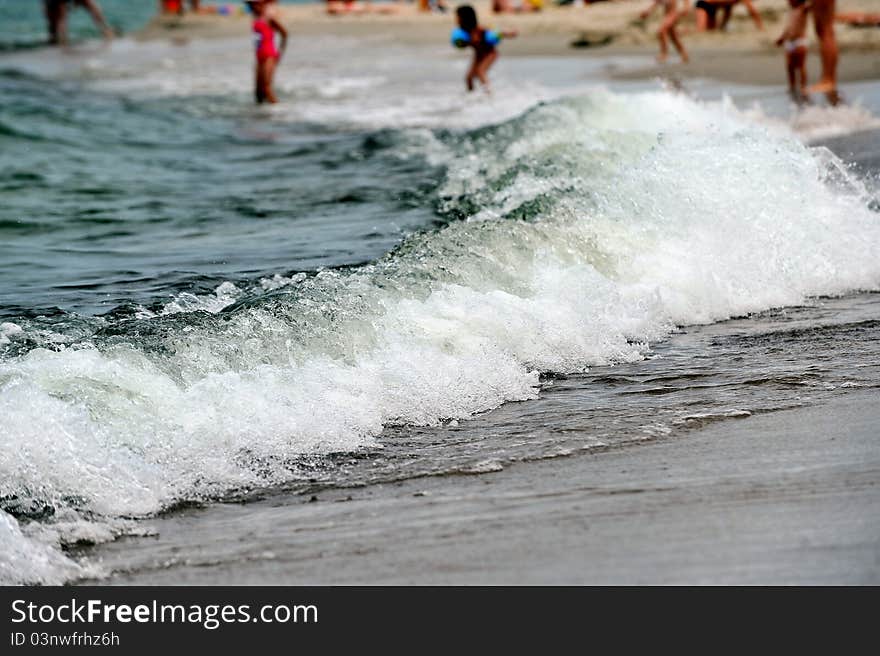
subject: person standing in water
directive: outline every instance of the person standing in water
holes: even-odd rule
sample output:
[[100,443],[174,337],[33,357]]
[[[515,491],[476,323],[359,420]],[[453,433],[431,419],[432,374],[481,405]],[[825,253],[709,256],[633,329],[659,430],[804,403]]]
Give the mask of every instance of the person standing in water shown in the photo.
[[775,43],[779,46],[783,46],[786,54],[786,62],[789,84],[789,92],[793,100],[798,103],[802,103],[807,100],[806,89],[807,74],[806,70],[807,44],[806,36],[808,15],[810,8],[808,0],[788,0],[790,8],[789,14],[785,29]]
[[95,24],[107,40],[114,36],[113,31],[107,23],[99,6],[95,0],[44,0],[44,8],[48,26],[50,45],[64,45],[68,44],[67,22],[69,5],[74,4],[88,10]]
[[458,27],[453,30],[451,40],[453,45],[459,48],[471,46],[474,50],[474,58],[471,66],[466,75],[466,84],[468,91],[473,91],[475,87],[475,80],[479,80],[487,92],[489,91],[488,71],[498,58],[497,46],[503,38],[512,38],[518,35],[516,31],[499,32],[487,29],[479,25],[475,10],[469,5],[462,5],[456,9]]
[[[246,3],[254,16],[253,27],[256,54],[255,93],[256,103],[261,104],[265,102],[274,103],[278,102],[273,89],[273,84],[276,67],[286,49],[288,34],[284,27],[277,18],[272,6],[272,0],[251,0]],[[275,45],[275,32],[281,35],[281,44],[280,49]]]
[[830,104],[837,105],[840,101],[837,86],[837,68],[839,53],[834,30],[834,24],[836,0],[812,0],[812,7],[815,31],[819,41],[822,66],[822,73],[820,81],[808,88],[808,92],[825,94]]
[[664,8],[664,17],[657,33],[660,50],[656,60],[660,63],[664,63],[668,57],[668,41],[672,41],[683,63],[688,63],[689,59],[688,54],[678,35],[676,28],[678,21],[688,12],[687,5],[688,0],[684,0],[685,8],[679,11],[679,0],[653,0],[652,4],[640,14],[640,20],[646,20],[658,5]]

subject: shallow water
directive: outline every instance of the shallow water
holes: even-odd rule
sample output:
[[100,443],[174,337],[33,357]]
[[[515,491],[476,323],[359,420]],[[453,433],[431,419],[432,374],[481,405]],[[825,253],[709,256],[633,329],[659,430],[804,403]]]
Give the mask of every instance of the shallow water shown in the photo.
[[[34,48],[44,45],[47,39],[45,22],[43,12],[43,0],[0,0],[0,51],[7,51]],[[100,5],[109,24],[120,33],[126,33],[143,27],[152,16],[158,3],[151,0],[100,0]],[[69,22],[69,33],[71,40],[78,41],[88,38],[94,38],[97,33],[86,11],[78,10],[71,12]]]
[[[0,52],[34,48],[44,45],[47,39],[45,21],[43,13],[43,0],[0,0]],[[158,4],[157,0],[99,0],[99,4],[109,25],[120,35],[128,35],[144,27],[154,15]],[[97,37],[97,32],[89,15],[83,10],[77,9],[69,13],[69,36],[74,43]],[[279,0],[283,4],[302,4],[312,0]],[[238,8],[241,2],[209,3],[210,4],[223,4]]]
[[[874,125],[870,106],[787,117],[780,97],[744,90],[739,106],[705,87],[707,102],[644,85],[605,89],[584,77],[584,62],[559,59],[548,78],[544,60],[499,64],[494,97],[469,98],[460,93],[462,58],[439,48],[410,51],[330,38],[291,53],[298,65],[280,77],[283,107],[253,109],[245,39],[184,46],[121,41],[106,49],[87,44],[68,56],[41,50],[7,56],[0,64],[0,478],[4,581],[49,582],[102,573],[68,559],[57,549],[144,531],[141,518],[189,503],[245,497],[271,490],[355,485],[434,473],[490,470],[512,460],[548,457],[818,400],[838,389],[876,386],[876,300],[871,294],[830,301],[815,298],[880,289],[877,175],[871,147],[855,171],[825,148],[805,145],[819,123],[831,134]],[[342,43],[364,54],[353,63],[333,60]],[[679,338],[680,326],[707,324],[694,340]],[[713,323],[755,313],[744,323]]]

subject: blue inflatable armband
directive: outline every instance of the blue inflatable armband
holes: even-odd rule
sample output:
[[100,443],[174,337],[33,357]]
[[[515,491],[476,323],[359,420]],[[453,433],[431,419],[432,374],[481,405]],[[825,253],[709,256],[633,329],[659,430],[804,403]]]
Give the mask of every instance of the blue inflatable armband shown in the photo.
[[485,30],[483,38],[485,43],[490,46],[494,46],[499,44],[501,40],[501,35],[497,32],[493,30]]
[[451,41],[452,45],[458,48],[463,48],[470,44],[470,37],[469,33],[462,29],[457,27],[451,32]]

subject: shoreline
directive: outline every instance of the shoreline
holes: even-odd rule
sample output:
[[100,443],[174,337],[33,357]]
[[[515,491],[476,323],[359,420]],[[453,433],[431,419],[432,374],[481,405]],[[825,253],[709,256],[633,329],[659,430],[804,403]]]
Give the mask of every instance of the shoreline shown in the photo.
[[[880,487],[880,445],[873,431],[880,417],[875,391],[847,392],[823,404],[724,421],[674,437],[574,456],[517,463],[491,473],[423,478],[352,489],[330,489],[311,498],[283,494],[243,506],[226,504],[178,512],[161,520],[158,537],[142,539],[133,553],[126,538],[94,549],[106,565],[123,569],[109,578],[81,584],[429,584],[880,584]],[[221,533],[228,537],[220,543],[209,539]]]

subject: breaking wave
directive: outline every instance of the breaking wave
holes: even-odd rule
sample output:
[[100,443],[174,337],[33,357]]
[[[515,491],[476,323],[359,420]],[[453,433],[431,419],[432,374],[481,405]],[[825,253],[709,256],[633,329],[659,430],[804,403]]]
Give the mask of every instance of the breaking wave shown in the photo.
[[[729,106],[704,104],[666,92],[631,95],[603,93],[541,105],[510,121],[464,133],[413,132],[401,157],[421,156],[447,168],[435,201],[446,226],[411,236],[397,249],[371,265],[261,280],[250,288],[227,284],[206,297],[180,296],[157,313],[144,311],[93,322],[91,331],[65,343],[41,343],[27,322],[2,324],[0,348],[0,496],[7,512],[24,518],[64,511],[91,520],[149,515],[175,503],[290,480],[297,457],[379,446],[383,428],[463,419],[508,402],[536,397],[542,372],[578,372],[595,365],[636,361],[677,325],[703,323],[800,302],[806,297],[880,288],[880,219],[866,190],[832,154],[751,122]],[[11,515],[0,512],[0,546],[4,555],[30,548],[47,556],[30,561],[43,570],[24,577],[40,583],[77,575],[77,565],[24,535]]]

